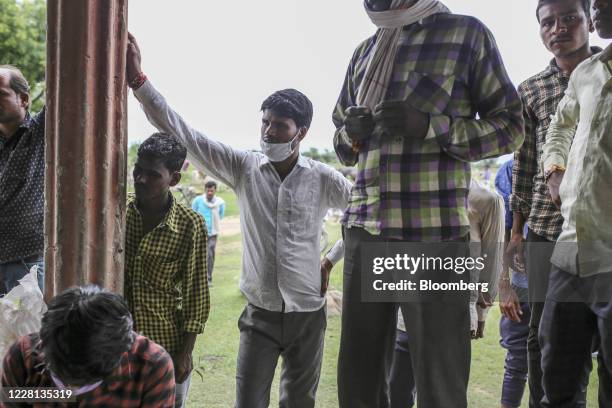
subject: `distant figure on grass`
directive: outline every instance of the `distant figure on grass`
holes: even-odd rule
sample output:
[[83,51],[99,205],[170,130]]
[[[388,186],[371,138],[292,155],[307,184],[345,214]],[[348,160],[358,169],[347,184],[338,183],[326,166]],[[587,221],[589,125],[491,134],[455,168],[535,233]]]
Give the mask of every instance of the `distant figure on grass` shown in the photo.
[[[43,317],[40,331],[23,337],[12,345],[4,358],[1,382],[2,387],[14,387],[53,388],[61,390],[71,390],[76,402],[67,406],[90,407],[124,407],[173,408],[175,398],[175,381],[171,357],[161,346],[133,331],[132,318],[126,303],[120,295],[104,291],[94,286],[71,288],[49,301],[48,310]],[[4,394],[4,403],[0,402],[1,407],[34,407],[56,405],[51,403],[37,403],[9,402]]]
[[344,251],[333,251],[321,260],[320,243],[322,222],[329,208],[345,209],[352,185],[343,175],[329,166],[300,155],[299,147],[311,124],[313,109],[310,99],[295,89],[278,90],[263,101],[261,129],[259,142],[263,153],[236,149],[224,143],[214,140],[192,128],[174,111],[141,71],[139,50],[134,38],[130,36],[127,59],[127,76],[135,95],[151,123],[161,131],[174,135],[184,144],[194,165],[235,190],[239,204],[243,249],[240,287],[248,302],[239,320],[240,338],[237,367],[236,408],[268,408],[272,383],[279,356],[283,358],[279,398],[281,406],[310,408],[314,406],[322,359],[326,322],[325,297],[332,265],[342,257]]
[[206,248],[207,234],[202,216],[178,202],[168,190],[182,179],[180,171],[186,156],[186,150],[176,139],[168,135],[157,133],[149,137],[140,145],[133,171],[135,196],[128,199],[126,218],[125,295],[134,317],[135,329],[163,346],[172,355],[176,377],[176,407],[184,406],[189,388],[193,366],[192,353],[197,335],[203,332],[210,306],[206,274]]
[[194,199],[192,203],[192,209],[198,212],[204,217],[208,231],[207,260],[207,273],[209,287],[212,283],[212,275],[215,257],[215,250],[217,242],[217,237],[220,231],[220,221],[223,219],[225,211],[225,201],[216,195],[217,185],[215,181],[210,180],[205,183],[205,194],[199,196]]

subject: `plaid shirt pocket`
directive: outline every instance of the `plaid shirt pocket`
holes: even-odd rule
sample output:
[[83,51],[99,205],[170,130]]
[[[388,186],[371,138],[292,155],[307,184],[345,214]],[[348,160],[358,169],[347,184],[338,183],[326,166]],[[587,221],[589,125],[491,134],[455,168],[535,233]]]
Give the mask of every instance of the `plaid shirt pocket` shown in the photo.
[[145,273],[143,274],[143,278],[149,285],[159,289],[170,290],[174,289],[179,278],[180,263],[179,259],[169,261],[165,258],[158,256],[146,255],[143,260]]

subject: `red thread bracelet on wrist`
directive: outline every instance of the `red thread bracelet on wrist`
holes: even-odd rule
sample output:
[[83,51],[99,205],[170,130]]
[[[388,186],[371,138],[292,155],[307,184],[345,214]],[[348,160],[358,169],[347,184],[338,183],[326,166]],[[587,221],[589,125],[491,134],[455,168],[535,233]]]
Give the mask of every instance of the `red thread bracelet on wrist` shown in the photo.
[[135,90],[139,88],[144,84],[147,79],[146,75],[141,71],[133,80],[128,83],[128,85],[131,89]]

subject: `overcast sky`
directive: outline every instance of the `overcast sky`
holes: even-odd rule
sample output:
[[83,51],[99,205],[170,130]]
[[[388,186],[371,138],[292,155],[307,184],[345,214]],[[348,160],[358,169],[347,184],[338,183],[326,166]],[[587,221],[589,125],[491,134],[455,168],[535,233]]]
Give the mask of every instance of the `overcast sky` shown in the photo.
[[[333,149],[333,131],[331,114],[339,93],[349,60],[357,44],[375,32],[375,28],[368,18],[360,0],[239,0],[233,1],[183,0],[168,1],[129,0],[129,30],[137,37],[143,56],[143,70],[172,106],[194,127],[214,138],[240,148],[259,148],[260,106],[263,99],[276,90],[291,87],[304,92],[314,103],[314,121],[301,149],[312,147]],[[473,15],[485,23],[494,34],[511,79],[515,84],[540,71],[547,65],[551,56],[540,42],[535,11],[537,0],[444,0],[445,4],[455,13]],[[144,139],[153,132],[134,97],[130,94],[128,128],[130,142]],[[593,36],[593,44],[606,45],[601,40]]]

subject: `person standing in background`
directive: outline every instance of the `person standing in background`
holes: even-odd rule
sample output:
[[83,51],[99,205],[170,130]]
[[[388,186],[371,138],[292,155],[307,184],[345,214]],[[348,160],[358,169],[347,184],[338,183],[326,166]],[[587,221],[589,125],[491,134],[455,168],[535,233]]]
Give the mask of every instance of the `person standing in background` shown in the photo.
[[[470,240],[478,245],[471,245],[471,257],[476,258],[481,255],[477,251],[487,254],[484,275],[488,276],[488,289],[487,296],[475,290],[471,292],[470,305],[471,329],[472,339],[476,340],[484,337],[485,323],[488,312],[497,292],[497,285],[501,269],[502,251],[500,243],[503,239],[504,209],[504,203],[501,196],[472,178],[468,198],[468,214],[470,222]],[[410,335],[407,331],[402,313],[398,309],[398,316],[395,346],[389,377],[389,396],[390,408],[412,408],[415,403],[416,390],[414,373],[411,364]]]
[[[506,352],[501,398],[501,408],[516,408],[520,407],[526,384],[528,373],[527,344],[529,330],[530,310],[528,300],[528,280],[526,275],[513,269],[511,276],[505,263],[499,283],[499,301],[502,314],[499,327],[501,339],[500,343]],[[512,190],[512,173],[514,160],[510,159],[503,164],[498,171],[495,178],[495,187],[504,199],[505,213],[505,242],[508,243],[513,223],[512,214],[509,208],[509,200]]]
[[217,182],[210,180],[205,183],[205,194],[199,196],[194,199],[192,203],[192,208],[203,216],[205,220],[208,232],[207,257],[207,275],[209,287],[212,285],[212,278],[215,256],[215,250],[217,242],[217,238],[220,230],[220,222],[223,218],[225,213],[225,201],[220,197],[216,195],[217,189]]

